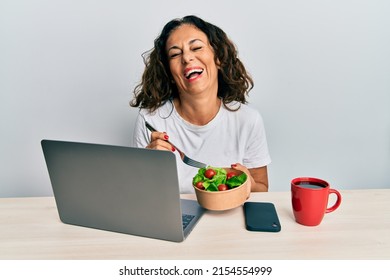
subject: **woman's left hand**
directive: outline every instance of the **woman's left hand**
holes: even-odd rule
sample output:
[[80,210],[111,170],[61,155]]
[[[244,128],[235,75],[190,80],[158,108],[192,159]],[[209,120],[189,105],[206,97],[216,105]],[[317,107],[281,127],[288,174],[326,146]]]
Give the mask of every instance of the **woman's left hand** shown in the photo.
[[268,190],[268,181],[267,166],[256,168],[249,169],[245,166],[239,163],[231,164],[231,168],[244,172],[248,175],[251,181],[251,191],[254,192],[267,192]]

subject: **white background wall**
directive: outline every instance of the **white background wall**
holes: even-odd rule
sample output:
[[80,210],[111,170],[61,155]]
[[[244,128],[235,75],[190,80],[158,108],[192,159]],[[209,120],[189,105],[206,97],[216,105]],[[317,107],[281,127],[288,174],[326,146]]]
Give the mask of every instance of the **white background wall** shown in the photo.
[[39,141],[45,138],[125,145],[131,145],[133,122],[138,110],[128,107],[134,85],[140,80],[143,67],[141,54],[152,47],[153,41],[165,23],[171,19],[189,14],[195,14],[221,27],[237,45],[240,56],[255,80],[255,87],[250,96],[250,103],[262,113],[266,126],[270,151],[273,161],[269,168],[270,191],[287,191],[292,178],[298,176],[315,176],[328,180],[334,187],[342,189],[371,188],[390,188],[390,2],[385,0],[348,1],[344,0],[317,1],[313,0],[300,1],[206,0],[191,1],[173,0],[155,1],[99,0],[0,0],[0,197],[19,196],[44,196],[52,194],[49,180]]

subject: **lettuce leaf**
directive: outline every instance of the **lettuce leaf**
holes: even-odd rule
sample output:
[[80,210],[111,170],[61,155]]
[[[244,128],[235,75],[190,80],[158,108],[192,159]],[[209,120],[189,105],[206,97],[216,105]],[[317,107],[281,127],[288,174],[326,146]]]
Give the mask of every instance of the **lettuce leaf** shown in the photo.
[[234,176],[227,180],[226,183],[227,184],[229,188],[234,188],[239,186],[243,184],[247,178],[247,175],[244,173],[241,174],[237,176]]
[[[218,186],[221,184],[226,184],[229,188],[230,189],[237,187],[241,185],[246,181],[247,175],[243,173],[237,176],[235,176],[231,177],[228,181],[226,178],[227,173],[225,169],[221,168],[214,167],[208,166],[209,167],[201,168],[199,169],[197,174],[194,176],[193,181],[193,185],[197,185],[195,184],[202,181],[203,185],[207,191],[218,191]],[[211,168],[217,173],[212,177],[214,178],[210,179],[204,176],[205,171],[210,168]]]

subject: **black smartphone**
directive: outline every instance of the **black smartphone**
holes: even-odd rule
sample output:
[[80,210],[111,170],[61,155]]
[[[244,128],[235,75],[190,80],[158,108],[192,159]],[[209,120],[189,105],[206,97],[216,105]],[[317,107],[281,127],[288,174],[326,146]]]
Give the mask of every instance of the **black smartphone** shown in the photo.
[[244,211],[245,217],[246,229],[250,231],[280,232],[281,226],[274,204],[267,202],[244,202]]

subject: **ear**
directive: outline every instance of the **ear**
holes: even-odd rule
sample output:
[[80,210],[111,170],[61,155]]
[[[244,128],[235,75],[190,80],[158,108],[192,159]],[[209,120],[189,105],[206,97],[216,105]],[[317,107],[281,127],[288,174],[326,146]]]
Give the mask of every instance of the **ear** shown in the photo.
[[218,58],[216,58],[215,64],[216,62],[217,69],[221,69],[221,64]]

